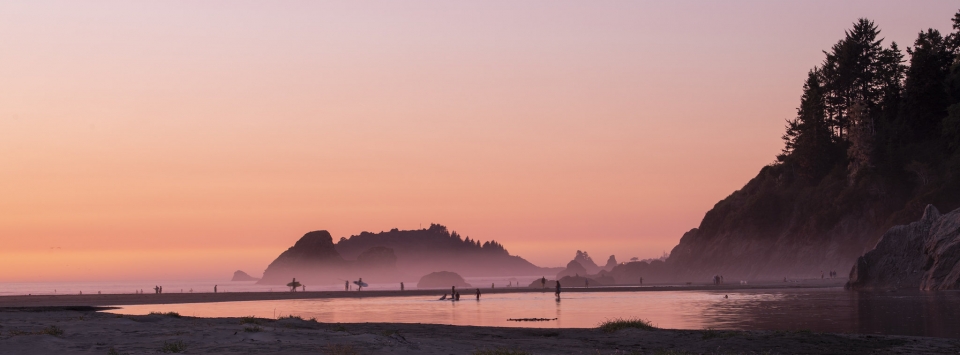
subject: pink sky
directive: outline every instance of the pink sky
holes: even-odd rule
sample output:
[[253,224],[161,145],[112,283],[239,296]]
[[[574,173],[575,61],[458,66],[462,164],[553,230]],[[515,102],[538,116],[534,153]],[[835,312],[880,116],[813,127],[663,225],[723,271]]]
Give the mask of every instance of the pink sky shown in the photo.
[[258,276],[269,262],[309,230],[328,229],[335,237],[439,223],[474,239],[501,241],[512,252],[542,266],[563,266],[581,248],[602,264],[611,253],[619,259],[655,257],[668,250],[718,201],[746,183],[780,151],[784,119],[794,116],[805,74],[860,16],[875,20],[887,39],[909,46],[920,30],[932,27],[948,33],[956,1],[741,1],[585,2],[547,1],[323,2],[153,1],[76,2],[4,1],[0,11],[0,281],[227,278],[237,268]]

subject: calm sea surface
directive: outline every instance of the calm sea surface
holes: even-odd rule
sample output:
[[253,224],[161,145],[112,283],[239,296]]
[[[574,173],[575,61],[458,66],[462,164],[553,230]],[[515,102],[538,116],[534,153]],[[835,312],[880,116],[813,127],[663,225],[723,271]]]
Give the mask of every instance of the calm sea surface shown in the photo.
[[[207,317],[226,317],[253,316],[269,318],[285,315],[296,315],[324,322],[386,322],[517,327],[563,328],[572,327],[594,327],[605,319],[638,317],[646,319],[661,328],[689,329],[774,330],[909,335],[960,338],[960,292],[849,292],[839,288],[726,291],[691,291],[565,293],[561,301],[556,301],[551,293],[493,294],[482,296],[480,302],[467,293],[458,302],[440,301],[435,297],[414,296],[406,297],[366,297],[331,299],[265,301],[127,306],[111,312],[126,314],[144,314],[154,311],[175,311],[183,315]],[[514,322],[509,318],[547,318],[556,320],[536,322]]]

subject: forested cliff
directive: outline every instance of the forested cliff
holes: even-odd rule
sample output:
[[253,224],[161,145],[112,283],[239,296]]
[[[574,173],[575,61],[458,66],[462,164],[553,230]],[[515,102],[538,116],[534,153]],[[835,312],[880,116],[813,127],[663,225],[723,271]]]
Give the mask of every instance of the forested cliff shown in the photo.
[[819,277],[820,272],[836,271],[845,276],[859,256],[873,247],[882,234],[893,225],[904,224],[920,218],[927,203],[947,212],[960,206],[960,50],[960,13],[954,16],[953,33],[943,34],[933,28],[920,32],[913,45],[902,52],[896,43],[885,44],[875,23],[861,18],[825,55],[824,62],[810,70],[804,84],[796,117],[786,122],[785,147],[774,163],[761,169],[757,176],[708,211],[699,226],[686,233],[671,253],[664,272],[678,281],[701,281],[719,273],[729,280]]

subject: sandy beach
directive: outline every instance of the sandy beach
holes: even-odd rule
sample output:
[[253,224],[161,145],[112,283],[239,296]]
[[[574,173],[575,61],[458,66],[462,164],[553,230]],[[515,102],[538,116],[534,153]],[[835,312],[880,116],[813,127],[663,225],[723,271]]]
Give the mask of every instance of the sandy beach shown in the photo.
[[12,310],[8,308],[0,310],[0,354],[142,354],[162,352],[178,352],[190,354],[563,354],[935,354],[957,353],[960,341],[953,339],[892,336],[855,335],[772,331],[656,330],[624,329],[610,333],[595,329],[537,329],[379,323],[333,324],[290,318],[277,320],[248,318],[197,318],[166,315],[123,316],[87,310],[82,311],[53,308]]
[[[351,291],[262,292],[181,293],[109,294],[29,295],[0,296],[0,308],[19,307],[83,306],[114,306],[148,304],[167,304],[244,301],[306,299],[373,297],[426,296],[439,296],[449,293],[449,289],[430,289],[428,290],[373,290]],[[602,292],[619,292],[696,291],[720,291],[805,288],[842,287],[844,283],[838,279],[818,280],[795,283],[779,283],[775,282],[744,285],[737,284],[715,285],[681,285],[597,287],[586,288],[578,287],[565,287],[563,293]],[[548,289],[520,287],[505,287],[496,289],[481,288],[482,294],[525,293],[554,292]]]

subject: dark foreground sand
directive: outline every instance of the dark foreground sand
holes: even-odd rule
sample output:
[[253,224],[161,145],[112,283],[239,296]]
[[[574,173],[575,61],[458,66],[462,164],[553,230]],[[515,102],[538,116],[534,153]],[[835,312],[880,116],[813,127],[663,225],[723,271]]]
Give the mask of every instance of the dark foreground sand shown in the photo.
[[[208,293],[122,294],[44,295],[0,296],[0,308],[19,307],[82,306],[113,306],[147,304],[167,304],[244,301],[296,299],[308,299],[373,297],[432,296],[439,297],[445,293],[449,293],[449,289],[433,289],[428,290],[387,291],[381,290],[347,291],[264,292]],[[802,283],[782,283],[776,282],[746,285],[733,284],[719,285],[648,286],[644,287],[630,286],[583,288],[577,287],[564,287],[563,293],[594,292],[624,292],[641,291],[646,292],[669,291],[690,291],[699,290],[722,291],[770,289],[843,287],[844,282],[838,279],[828,280],[809,280]],[[517,287],[513,288],[480,289],[485,294],[540,292],[552,292],[552,290],[542,290],[538,288]],[[465,293],[470,294],[471,288],[467,288]]]
[[654,330],[624,329],[611,334],[595,329],[538,329],[371,323],[367,324],[329,324],[297,319],[269,320],[265,319],[175,317],[167,315],[123,316],[87,310],[68,310],[61,308],[9,309],[0,309],[0,354],[152,354],[174,350],[189,354],[947,354],[960,352],[960,340],[916,337],[824,334],[806,332]]

